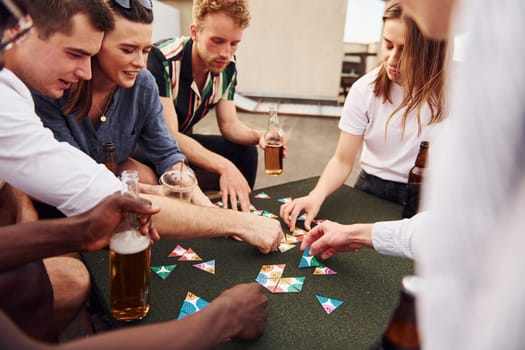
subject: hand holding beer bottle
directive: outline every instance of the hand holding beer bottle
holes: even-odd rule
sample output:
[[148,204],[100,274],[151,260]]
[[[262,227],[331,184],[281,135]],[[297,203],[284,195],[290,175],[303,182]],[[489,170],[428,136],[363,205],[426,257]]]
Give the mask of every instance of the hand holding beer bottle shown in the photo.
[[[140,226],[136,213],[127,213],[117,231],[110,240],[110,299],[111,311],[116,320],[127,321],[140,319],[146,316],[150,307],[149,297],[150,287],[150,256],[151,252],[149,235],[143,235],[139,232]],[[124,171],[121,176],[122,186],[121,194],[138,198],[138,171]]]
[[265,173],[269,175],[280,175],[283,171],[283,133],[280,127],[278,117],[277,111],[275,106],[270,106],[268,125],[267,130],[264,135],[265,151]]

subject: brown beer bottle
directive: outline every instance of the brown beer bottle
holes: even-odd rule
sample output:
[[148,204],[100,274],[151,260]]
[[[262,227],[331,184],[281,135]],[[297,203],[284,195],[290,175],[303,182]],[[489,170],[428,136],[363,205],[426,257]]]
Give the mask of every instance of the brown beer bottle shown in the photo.
[[408,178],[406,201],[403,210],[402,215],[405,219],[411,217],[417,213],[419,209],[421,187],[424,180],[424,176],[427,160],[429,145],[429,141],[421,141],[419,151],[414,166],[410,170]]
[[110,142],[104,142],[102,145],[102,163],[111,171],[117,176],[117,172],[118,164],[116,160],[115,150],[115,146],[113,142],[109,141]]
[[419,277],[413,276],[405,276],[402,281],[402,287],[399,302],[379,343],[371,347],[370,350],[419,350],[421,347],[418,331],[415,304],[415,299],[420,285],[420,281]]
[[280,175],[283,171],[283,135],[280,127],[276,106],[270,106],[269,113],[269,117],[267,130],[264,135],[266,145],[265,148],[265,172],[269,175]]

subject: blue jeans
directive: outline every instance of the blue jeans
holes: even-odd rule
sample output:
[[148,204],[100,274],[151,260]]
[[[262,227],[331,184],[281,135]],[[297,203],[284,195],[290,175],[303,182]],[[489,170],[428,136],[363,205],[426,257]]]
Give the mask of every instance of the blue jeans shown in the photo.
[[382,179],[373,175],[368,174],[362,170],[354,186],[354,187],[360,190],[386,200],[403,205],[405,204],[406,198],[407,184],[405,183],[396,182]]

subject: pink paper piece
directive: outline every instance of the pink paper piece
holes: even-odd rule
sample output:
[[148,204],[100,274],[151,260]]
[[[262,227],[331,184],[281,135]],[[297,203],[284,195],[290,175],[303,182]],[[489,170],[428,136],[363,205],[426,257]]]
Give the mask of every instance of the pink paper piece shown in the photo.
[[167,256],[170,257],[178,257],[184,255],[184,254],[186,251],[186,249],[179,245],[177,245],[175,249]]
[[180,261],[195,261],[202,260],[202,258],[190,248],[188,248],[184,254],[177,260]]
[[344,301],[317,295],[315,296],[327,314],[330,314],[338,308],[343,302]]
[[254,196],[254,198],[263,199],[270,199],[271,197],[267,194],[265,192],[262,192],[258,193],[258,194]]
[[215,260],[211,260],[209,261],[192,265],[194,267],[198,269],[202,270],[211,274],[215,274]]
[[316,267],[313,273],[315,275],[333,275],[337,274],[337,272],[325,266],[321,266],[323,267]]

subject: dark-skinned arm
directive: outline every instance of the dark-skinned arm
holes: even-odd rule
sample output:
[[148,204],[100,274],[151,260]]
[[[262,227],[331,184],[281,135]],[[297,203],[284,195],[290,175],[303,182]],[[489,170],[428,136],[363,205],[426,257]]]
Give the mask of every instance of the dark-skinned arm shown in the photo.
[[150,348],[189,349],[212,349],[229,338],[237,338],[247,340],[254,339],[263,335],[266,318],[266,311],[268,299],[262,292],[262,287],[256,283],[238,285],[224,292],[205,308],[198,312],[183,319],[107,332],[56,346],[49,345],[34,341],[18,330],[14,325],[4,314],[0,312],[0,348],[33,349],[97,349]]
[[108,245],[112,233],[120,222],[124,212],[131,211],[142,215],[140,219],[142,226],[140,231],[144,234],[150,234],[153,240],[159,240],[158,232],[151,225],[150,215],[156,214],[160,210],[151,208],[139,200],[121,196],[120,194],[115,194],[106,198],[90,211],[77,216],[61,219],[47,220],[8,226],[0,228],[0,272],[4,271],[28,262],[65,253],[79,251],[92,251],[100,249]]

